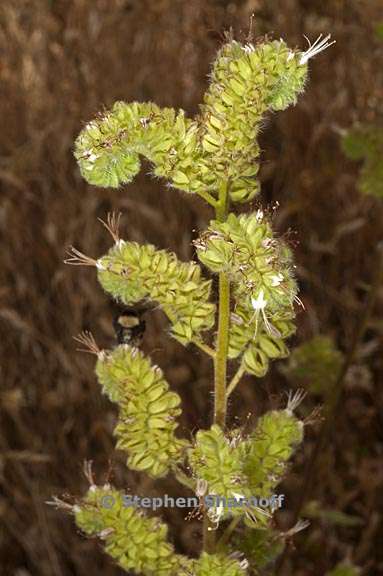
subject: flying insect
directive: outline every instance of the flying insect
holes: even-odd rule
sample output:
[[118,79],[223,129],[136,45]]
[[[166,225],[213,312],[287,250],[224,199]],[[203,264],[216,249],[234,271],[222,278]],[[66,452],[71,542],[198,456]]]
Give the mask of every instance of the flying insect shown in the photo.
[[128,306],[122,309],[118,310],[113,319],[113,325],[118,343],[119,344],[126,344],[137,347],[141,344],[146,330],[146,322],[143,317],[146,312],[153,310],[156,306],[152,304],[141,303],[135,306]]

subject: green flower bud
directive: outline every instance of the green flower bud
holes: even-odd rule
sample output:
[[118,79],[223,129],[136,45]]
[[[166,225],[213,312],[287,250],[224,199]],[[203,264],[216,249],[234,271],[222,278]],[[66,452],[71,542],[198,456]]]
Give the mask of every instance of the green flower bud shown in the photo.
[[180,460],[187,442],[174,437],[177,426],[176,418],[181,413],[179,395],[169,391],[169,387],[160,369],[152,365],[139,349],[122,344],[109,353],[103,352],[99,354],[96,370],[99,381],[108,397],[119,405],[119,421],[114,433],[118,438],[117,447],[128,452],[128,465],[131,469],[145,471],[152,477],[160,477],[167,474],[171,465]]
[[99,536],[105,543],[105,550],[117,563],[122,569],[146,576],[187,576],[191,573],[192,561],[182,556],[175,554],[173,546],[167,542],[167,526],[157,518],[146,518],[142,511],[132,506],[127,506],[123,494],[116,490],[106,487],[91,486],[86,496],[76,508],[75,517],[78,527],[90,536]]
[[292,334],[296,328],[292,322],[295,315],[293,304],[297,297],[297,286],[292,273],[291,254],[284,242],[274,237],[272,230],[262,211],[239,216],[231,214],[225,222],[212,221],[208,229],[195,243],[199,260],[215,273],[224,272],[230,276],[235,304],[231,325],[229,340],[229,357],[234,358],[243,353],[243,364],[248,372],[260,377],[267,372],[270,359],[287,357],[288,351],[283,340]]
[[306,77],[308,59],[328,46],[327,39],[320,39],[305,53],[290,50],[282,40],[262,43],[255,46],[232,41],[225,44],[219,52],[212,71],[210,87],[205,95],[201,112],[194,121],[186,118],[184,112],[165,108],[161,109],[153,103],[130,103],[117,102],[112,109],[88,124],[77,139],[75,153],[82,175],[91,184],[115,187],[132,180],[140,168],[139,155],[145,156],[153,165],[154,175],[167,178],[171,186],[192,193],[206,192],[214,199],[222,181],[230,182],[229,192],[232,202],[246,202],[259,193],[259,184],[256,178],[259,167],[257,160],[260,152],[256,139],[265,114],[269,111],[282,110],[291,104],[295,104],[297,96],[303,90]]
[[212,82],[204,98],[201,121],[204,136],[202,141],[205,150],[208,154],[208,163],[219,181],[229,179],[232,183],[229,190],[231,201],[242,202],[250,200],[259,192],[259,184],[256,179],[259,166],[256,161],[260,152],[256,140],[265,113],[269,110],[285,109],[289,104],[295,104],[297,95],[303,91],[308,66],[300,64],[299,54],[291,51],[283,41],[266,42],[257,46],[245,45],[232,41],[222,47],[215,62],[211,76]]
[[235,498],[234,494],[241,491],[240,488],[242,480],[242,470],[241,453],[230,442],[218,425],[214,425],[208,430],[201,430],[197,432],[195,444],[194,448],[190,449],[188,455],[190,464],[193,470],[194,476],[207,482],[207,494],[213,494],[227,498]]
[[215,554],[211,555],[204,552],[199,559],[195,562],[193,575],[198,576],[244,576],[247,572],[247,563],[245,560],[240,562],[234,558],[231,558],[222,554]]
[[233,544],[237,550],[240,550],[248,560],[251,566],[256,566],[258,570],[265,568],[273,562],[283,552],[284,546],[283,540],[278,533],[270,529],[256,529],[242,531],[234,537]]
[[244,464],[243,471],[246,476],[248,488],[253,495],[258,494],[265,498],[270,497],[283,476],[288,461],[292,455],[296,446],[303,441],[303,424],[293,415],[292,410],[302,397],[298,395],[290,399],[287,409],[270,411],[260,418],[255,429],[248,439],[239,445]]
[[211,287],[211,282],[203,279],[199,266],[194,263],[184,263],[179,261],[175,254],[162,250],[157,250],[151,245],[142,246],[137,243],[118,241],[108,254],[98,260],[98,278],[103,288],[115,298],[127,305],[133,304],[143,299],[157,302],[168,317],[172,325],[171,331],[173,336],[183,344],[187,344],[200,335],[202,331],[209,329],[214,325],[215,317],[215,305],[209,302]]

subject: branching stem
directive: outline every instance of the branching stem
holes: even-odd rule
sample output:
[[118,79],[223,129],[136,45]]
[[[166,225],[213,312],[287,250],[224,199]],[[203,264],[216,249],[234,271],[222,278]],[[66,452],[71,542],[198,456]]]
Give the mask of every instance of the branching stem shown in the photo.
[[222,536],[219,540],[217,544],[217,548],[224,547],[228,542],[232,534],[241,520],[242,519],[240,515],[238,515],[232,519],[230,523],[225,530]]
[[226,398],[228,398],[232,392],[233,392],[237,385],[240,381],[245,372],[245,368],[242,363],[233,377],[229,384],[227,388]]
[[213,359],[215,356],[215,352],[213,348],[201,341],[196,339],[193,339],[193,343],[208,355],[212,357]]
[[217,208],[219,204],[219,201],[212,196],[212,195],[205,191],[201,190],[197,191],[198,195],[205,199],[209,204],[215,208]]

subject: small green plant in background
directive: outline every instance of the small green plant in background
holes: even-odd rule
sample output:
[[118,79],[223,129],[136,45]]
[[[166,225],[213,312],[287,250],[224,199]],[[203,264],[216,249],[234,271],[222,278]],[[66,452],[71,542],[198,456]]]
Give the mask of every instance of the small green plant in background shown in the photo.
[[327,576],[359,576],[361,572],[360,569],[352,565],[351,563],[347,562],[343,562],[339,564],[338,564],[332,571],[327,574]]
[[295,348],[292,352],[286,365],[281,367],[281,370],[293,386],[299,386],[307,390],[311,393],[325,396],[336,385],[343,363],[343,355],[335,346],[331,338],[323,335],[317,335]]
[[[363,193],[383,198],[383,124],[377,123],[356,123],[346,130],[342,130],[341,146],[346,156],[352,160],[358,160],[362,162],[362,166],[359,173],[358,184],[359,190]],[[383,20],[376,24],[374,32],[378,41],[383,41]]]
[[[97,357],[96,373],[104,393],[120,408],[115,434],[118,448],[127,452],[127,467],[156,479],[171,473],[200,499],[209,494],[242,502],[252,497],[271,498],[285,473],[289,459],[303,438],[303,423],[294,413],[302,394],[291,395],[284,409],[269,411],[260,418],[255,429],[245,434],[242,428],[229,430],[226,424],[228,399],[246,373],[258,378],[265,375],[272,360],[287,357],[286,339],[294,332],[295,304],[299,304],[291,251],[284,241],[276,235],[263,209],[237,215],[234,206],[251,201],[258,193],[259,147],[256,140],[266,114],[281,111],[294,104],[305,86],[308,59],[329,46],[328,38],[320,38],[305,52],[289,48],[283,40],[243,44],[230,39],[219,51],[213,66],[210,84],[196,118],[188,119],[182,110],[162,109],[152,103],[116,103],[113,108],[90,122],[77,138],[75,154],[83,177],[94,186],[117,187],[130,182],[140,170],[140,155],[151,163],[154,175],[165,179],[169,187],[199,196],[213,208],[215,217],[194,243],[200,264],[180,261],[174,253],[120,239],[117,219],[110,216],[106,224],[114,241],[108,253],[94,260],[73,249],[70,263],[95,266],[101,287],[118,302],[131,307],[140,302],[154,302],[166,315],[170,324],[170,335],[184,346],[195,345],[210,357],[214,365],[214,418],[210,429],[198,431],[192,441],[177,437],[177,419],[181,412],[181,398],[172,391],[161,369],[132,344],[122,344],[111,350],[100,350],[89,332],[79,338]],[[200,558],[194,559],[177,554],[167,538],[167,527],[158,517],[148,516],[140,509],[126,505],[125,495],[109,485],[97,486],[89,473],[90,491],[72,509],[77,524],[88,536],[97,536],[105,541],[105,549],[122,569],[145,575],[241,576],[268,566],[284,547],[284,535],[275,531],[271,514],[251,503],[233,508],[227,505],[203,506],[203,543]],[[218,298],[214,303],[210,275],[218,276]],[[228,362],[235,375],[228,381]],[[305,526],[298,523],[295,532]]]
[[383,198],[383,128],[377,125],[357,124],[343,134],[342,143],[342,148],[347,157],[353,160],[359,160],[364,162],[359,174],[358,185],[359,190],[363,193]]

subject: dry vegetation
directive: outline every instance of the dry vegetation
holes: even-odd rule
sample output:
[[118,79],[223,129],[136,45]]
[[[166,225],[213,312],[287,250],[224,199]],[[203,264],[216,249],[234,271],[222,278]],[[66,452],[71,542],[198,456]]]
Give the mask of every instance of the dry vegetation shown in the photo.
[[[84,122],[117,99],[153,101],[195,112],[204,90],[212,56],[230,25],[238,35],[247,33],[250,13],[255,13],[255,34],[270,33],[304,47],[303,32],[311,38],[329,30],[337,40],[336,46],[312,63],[310,85],[296,108],[270,118],[264,132],[263,203],[281,202],[275,220],[281,233],[294,228],[298,271],[306,312],[300,314],[297,343],[318,332],[332,335],[343,352],[349,350],[377,262],[376,246],[383,232],[383,207],[379,200],[360,196],[355,189],[356,166],[345,160],[339,147],[339,130],[358,120],[374,121],[382,104],[382,49],[372,33],[381,8],[379,0],[253,0],[230,2],[223,0],[2,0],[0,7],[1,204],[0,213],[1,252],[0,273],[1,386],[0,393],[1,575],[10,576],[120,575],[95,541],[86,541],[77,533],[71,519],[45,504],[54,495],[81,494],[87,484],[81,470],[84,460],[92,457],[98,480],[111,471],[116,484],[143,494],[179,489],[165,481],[155,485],[123,468],[123,455],[113,453],[113,407],[101,397],[92,369],[93,361],[75,351],[74,334],[91,328],[101,346],[112,344],[112,305],[98,286],[93,271],[64,266],[65,249],[72,244],[92,256],[100,255],[110,242],[97,219],[112,209],[123,211],[123,232],[127,238],[170,247],[185,259],[191,256],[192,230],[206,223],[210,212],[198,200],[165,189],[143,173],[126,191],[93,190],[80,178],[72,153],[73,141]],[[317,520],[295,540],[296,549],[289,548],[282,573],[321,576],[340,559],[350,555],[368,575],[383,574],[383,552],[378,538],[381,534],[383,472],[382,309],[381,292],[359,347],[356,364],[345,382],[345,391],[329,442],[320,455],[310,499],[319,499],[323,508],[335,509],[361,519],[352,526],[338,525],[328,519]],[[153,313],[145,343],[185,401],[183,433],[208,424],[210,367],[196,350],[188,353],[167,337],[162,317]],[[255,415],[280,398],[288,386],[276,367],[264,383],[248,378],[233,400],[233,409]],[[173,514],[171,535],[180,551],[199,552],[198,524]],[[318,429],[318,422],[312,426],[284,489],[291,509],[301,484],[301,473]],[[289,526],[288,512],[279,517],[280,526]]]

